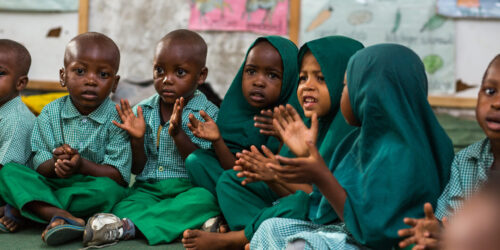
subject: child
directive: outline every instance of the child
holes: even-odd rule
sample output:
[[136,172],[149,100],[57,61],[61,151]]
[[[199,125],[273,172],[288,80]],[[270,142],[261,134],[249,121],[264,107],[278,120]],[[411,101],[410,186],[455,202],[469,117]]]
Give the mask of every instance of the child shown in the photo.
[[210,148],[210,142],[194,137],[187,127],[189,114],[204,110],[206,115],[217,119],[218,109],[196,88],[206,80],[208,70],[205,66],[207,47],[202,37],[192,31],[180,29],[169,33],[161,39],[156,48],[153,66],[154,87],[158,93],[138,104],[135,109],[136,116],[126,101],[121,101],[121,109],[116,105],[124,124],[113,123],[130,134],[133,153],[133,173],[137,175],[135,183],[129,195],[113,208],[113,213],[124,220],[117,227],[109,226],[95,231],[90,221],[84,236],[84,245],[97,245],[118,240],[129,239],[143,234],[150,245],[168,243],[178,238],[185,229],[192,228],[199,228],[204,222],[220,213],[214,196],[205,189],[192,187],[184,165],[184,159],[197,148]]
[[[329,169],[313,144],[308,141],[310,156],[293,159],[276,156],[282,165],[268,164],[282,180],[297,183],[313,183],[315,187],[310,200],[309,221],[278,218],[269,219],[262,223],[251,242],[252,249],[282,249],[290,242],[300,244],[304,247],[316,249],[350,249],[355,248],[354,242],[376,249],[389,249],[397,243],[396,229],[403,223],[399,219],[408,214],[420,214],[419,207],[426,200],[436,201],[448,178],[449,168],[453,155],[453,150],[451,142],[437,121],[427,101],[427,80],[422,62],[414,52],[404,46],[392,44],[382,44],[369,47],[357,52],[349,61],[346,77],[347,81],[341,100],[341,111],[348,123],[359,127],[348,135],[337,148]],[[319,191],[320,199],[315,198]]]
[[500,180],[498,174],[489,177],[486,183],[479,192],[465,202],[463,208],[455,214],[448,224],[445,227],[442,243],[439,249],[452,250],[495,250],[499,248],[500,244],[500,213],[497,212],[500,210]]
[[244,61],[232,83],[225,97],[221,107],[217,123],[211,120],[201,111],[201,115],[206,121],[202,122],[191,118],[190,126],[195,136],[212,141],[213,150],[197,150],[186,159],[186,167],[194,185],[204,187],[215,195],[215,187],[220,175],[226,170],[232,169],[236,160],[235,153],[240,152],[244,149],[249,149],[251,145],[267,145],[272,151],[276,152],[278,148],[278,141],[273,137],[261,133],[255,123],[261,121],[258,117],[261,113],[269,115],[265,110],[286,102],[295,88],[297,80],[297,48],[290,40],[275,36],[260,37],[250,47]]
[[65,49],[64,66],[60,71],[60,84],[67,87],[69,95],[55,100],[46,106],[36,120],[31,140],[31,146],[33,153],[33,170],[18,164],[6,164],[0,172],[0,193],[6,202],[20,212],[23,217],[42,223],[50,222],[42,234],[43,240],[49,245],[56,245],[82,236],[85,223],[82,217],[89,216],[95,213],[109,211],[126,193],[125,187],[130,180],[131,152],[128,135],[110,122],[119,118],[109,97],[110,93],[115,91],[119,80],[118,71],[120,54],[117,46],[111,39],[102,34],[90,32],[79,35],[70,41]]
[[438,200],[436,212],[434,216],[431,204],[426,204],[424,208],[426,214],[425,218],[419,219],[405,218],[404,222],[413,228],[407,229],[402,229],[397,233],[402,237],[408,237],[400,242],[400,247],[405,247],[413,244],[417,244],[417,246],[430,248],[437,243],[440,232],[440,220],[444,219],[460,209],[464,200],[468,198],[477,190],[480,185],[486,181],[490,172],[500,169],[500,130],[499,132],[500,116],[500,55],[497,55],[490,63],[484,75],[478,97],[476,109],[476,119],[485,133],[487,138],[469,146],[461,151],[456,155],[452,164],[450,180],[445,189]]
[[[22,45],[14,41],[6,39],[0,39],[0,143],[0,170],[4,164],[11,162],[22,164],[26,164],[30,158],[31,152],[31,148],[29,144],[31,133],[36,118],[22,102],[19,96],[19,92],[25,88],[28,82],[28,73],[31,63],[31,57],[27,49]],[[4,206],[0,208],[0,232],[11,232],[16,230],[18,225],[15,221],[19,214],[14,215],[10,206]],[[3,204],[2,199],[0,199],[0,204]]]
[[[312,134],[317,135],[318,123],[320,124],[318,140],[317,144],[325,158],[330,158],[336,146],[354,127],[348,126],[339,111],[344,76],[348,60],[357,50],[363,48],[362,44],[349,38],[337,36],[323,38],[308,42],[301,49],[299,53],[300,70],[297,94],[293,95],[290,101],[301,113],[302,119],[296,112],[297,128],[305,127],[303,120],[312,127],[301,131],[291,131],[282,137],[284,142],[291,147],[284,146],[280,151],[280,155],[290,156],[294,155],[307,156],[307,145],[302,143],[302,137],[308,137]],[[312,191],[311,187],[302,187],[289,185],[274,178],[274,173],[268,173],[270,178],[254,176],[251,181],[247,178],[241,186],[242,179],[236,176],[235,171],[226,171],[220,178],[217,184],[217,195],[222,210],[232,232],[221,234],[199,232],[199,236],[194,240],[197,245],[211,245],[222,244],[218,247],[223,248],[223,244],[232,241],[240,242],[238,246],[240,248],[249,242],[260,224],[267,218],[278,217],[305,219],[307,214],[308,196],[305,192],[298,192],[294,194],[299,188],[308,192]],[[265,157],[253,145],[251,152],[244,150],[237,162],[243,165],[250,162],[255,162]],[[259,165],[265,165],[266,158],[260,163],[256,164],[255,169],[250,163],[245,172],[237,175],[241,177],[246,176],[251,171],[260,172],[256,175],[267,175],[258,169]],[[274,158],[273,154],[263,146],[263,150],[270,158]],[[234,168],[242,171],[242,165]],[[315,142],[317,138],[309,138]],[[263,170],[269,169],[264,166]]]

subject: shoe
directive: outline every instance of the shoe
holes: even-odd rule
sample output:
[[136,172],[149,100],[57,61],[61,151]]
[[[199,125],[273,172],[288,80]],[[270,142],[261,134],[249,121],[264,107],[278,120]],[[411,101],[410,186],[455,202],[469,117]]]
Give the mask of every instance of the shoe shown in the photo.
[[130,220],[125,218],[121,220],[116,216],[112,214],[106,213],[99,213],[91,217],[90,217],[85,228],[83,236],[83,243],[85,247],[92,246],[98,246],[102,245],[116,242],[120,240],[126,240],[135,237],[135,226]]
[[219,216],[213,217],[209,219],[202,225],[201,230],[207,232],[219,232],[220,227],[226,224],[227,224],[224,219],[220,214]]

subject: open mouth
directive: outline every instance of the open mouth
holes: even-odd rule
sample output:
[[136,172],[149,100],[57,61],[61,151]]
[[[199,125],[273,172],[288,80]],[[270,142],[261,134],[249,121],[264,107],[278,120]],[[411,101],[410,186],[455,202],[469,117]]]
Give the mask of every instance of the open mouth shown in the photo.
[[303,99],[303,108],[305,109],[309,109],[313,107],[318,103],[318,99],[314,97],[310,96],[304,96]]
[[265,98],[265,96],[262,92],[258,91],[252,91],[249,96],[252,101],[260,103],[264,102]]
[[486,118],[486,123],[487,127],[491,130],[498,131],[500,131],[500,119],[494,118]]

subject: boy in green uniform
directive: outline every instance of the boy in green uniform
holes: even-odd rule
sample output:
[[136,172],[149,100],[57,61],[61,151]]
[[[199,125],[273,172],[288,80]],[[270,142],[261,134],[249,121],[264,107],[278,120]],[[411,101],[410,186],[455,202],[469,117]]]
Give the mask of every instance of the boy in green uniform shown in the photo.
[[[19,92],[24,89],[28,82],[28,73],[31,63],[31,57],[27,49],[22,45],[14,41],[6,39],[0,39],[0,143],[0,168],[4,165],[11,162],[22,164],[26,164],[31,154],[31,148],[29,143],[32,129],[36,118],[22,102],[19,96]],[[18,226],[15,219],[20,215],[14,214],[10,206],[0,207],[0,232],[11,232],[16,230]],[[3,204],[1,197],[0,204]]]
[[199,228],[204,222],[220,213],[214,196],[206,189],[193,187],[183,162],[190,153],[199,148],[207,149],[211,146],[210,142],[194,136],[188,127],[190,113],[201,119],[199,112],[202,110],[213,119],[217,119],[218,109],[196,88],[205,81],[208,71],[205,65],[207,45],[200,35],[188,30],[175,30],[163,37],[156,47],[153,68],[154,86],[158,93],[140,103],[132,110],[127,101],[121,101],[121,107],[116,106],[124,123],[113,122],[119,127],[130,134],[133,153],[133,162],[132,173],[137,175],[135,183],[128,197],[123,200],[113,208],[113,213],[123,220],[105,223],[107,215],[97,215],[90,219],[85,232],[84,245],[98,245],[109,242],[144,236],[150,245],[172,242],[179,237],[185,229]]
[[0,172],[0,194],[8,204],[24,217],[42,223],[49,223],[42,235],[43,240],[50,245],[56,245],[82,236],[85,222],[82,218],[100,212],[111,211],[112,207],[126,195],[126,186],[130,179],[131,157],[131,150],[127,133],[114,126],[110,121],[120,119],[108,94],[116,89],[119,79],[117,74],[120,56],[118,47],[110,38],[98,33],[86,33],[76,37],[68,43],[65,53],[64,66],[60,71],[60,84],[67,87],[69,95],[55,100],[46,106],[36,120],[31,139],[31,146],[33,154],[33,170],[18,164],[6,164]]

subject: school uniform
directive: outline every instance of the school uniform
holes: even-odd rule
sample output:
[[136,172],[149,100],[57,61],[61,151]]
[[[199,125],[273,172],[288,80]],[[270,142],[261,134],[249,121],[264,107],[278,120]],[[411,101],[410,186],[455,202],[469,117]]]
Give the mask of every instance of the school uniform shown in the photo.
[[18,96],[0,106],[0,165],[4,165],[10,162],[21,164],[27,164],[31,154],[30,139],[36,117],[32,113],[21,100],[21,97]]
[[[220,214],[215,197],[205,189],[192,186],[182,158],[173,139],[168,133],[169,121],[162,123],[160,113],[160,96],[156,94],[140,103],[133,109],[137,113],[137,107],[141,105],[146,125],[146,131],[144,137],[144,144],[147,161],[143,171],[136,177],[136,181],[130,191],[129,195],[116,205],[113,209],[113,213],[121,218],[129,218],[146,238],[150,245],[171,242],[180,236],[184,230],[198,228],[208,219]],[[185,106],[182,113],[182,128],[194,144],[203,149],[208,149],[211,145],[210,141],[203,140],[194,136],[187,126],[189,121],[188,116],[192,113],[200,120],[199,111],[203,110],[216,121],[219,110],[215,105],[208,101],[204,94],[197,90],[192,98]]]
[[427,81],[424,67],[419,57],[412,51],[404,46],[393,44],[379,44],[358,51],[350,60],[347,69],[347,86],[353,114],[361,126],[350,133],[337,148],[329,166],[331,172],[347,194],[343,212],[343,222],[340,223],[339,217],[329,202],[314,185],[311,196],[308,220],[304,221],[275,218],[264,221],[255,234],[251,242],[251,249],[282,249],[290,242],[297,240],[305,240],[305,249],[333,249],[337,245],[346,245],[352,248],[357,248],[357,244],[376,249],[390,249],[399,243],[398,229],[405,227],[403,217],[423,217],[422,205],[426,202],[430,202],[434,205],[449,179],[451,162],[453,158],[453,147],[451,141],[439,124],[427,100]]
[[36,120],[31,139],[31,149],[33,153],[32,168],[17,164],[7,164],[0,172],[0,194],[7,203],[20,210],[23,216],[41,223],[48,222],[23,207],[28,203],[34,201],[40,201],[68,211],[78,217],[87,217],[99,212],[110,212],[112,207],[126,195],[126,188],[119,185],[109,177],[98,177],[76,174],[68,178],[47,178],[35,171],[43,163],[53,157],[52,150],[64,144],[69,144],[72,148],[77,149],[81,157],[98,164],[115,166],[127,183],[130,179],[131,161],[131,151],[128,134],[112,124],[112,120],[120,121],[114,103],[108,98],[94,111],[87,116],[81,115],[71,101],[70,96],[65,96],[54,101],[46,106]]
[[487,138],[477,142],[458,152],[453,161],[451,168],[451,174],[450,179],[445,189],[438,200],[436,209],[435,216],[440,219],[447,217],[457,212],[462,206],[464,201],[471,197],[480,187],[483,184],[487,181],[489,172],[494,160],[494,157],[491,148],[490,140]]
[[[264,220],[274,217],[280,217],[300,219],[306,220],[309,206],[309,195],[301,191],[283,198],[276,194],[263,182],[252,183],[244,186],[241,185],[241,178],[236,177],[235,171],[226,171],[220,178],[217,184],[217,194],[221,209],[232,230],[244,230],[247,239],[251,240],[256,230]],[[330,95],[330,108],[328,113],[318,119],[318,135],[316,145],[325,162],[329,162],[337,145],[342,141],[344,137],[355,128],[348,125],[340,112],[340,101],[345,71],[349,58],[358,50],[363,48],[362,44],[357,41],[343,37],[326,37],[306,43],[299,52],[297,66],[301,63],[304,55],[309,51],[313,54],[324,71],[323,75]],[[305,116],[296,94],[291,96],[289,102],[297,111],[307,126],[310,126],[311,120]],[[279,154],[288,157],[296,157],[285,144]]]
[[[229,150],[234,154],[240,152],[244,149],[249,149],[252,144],[258,147],[265,144],[271,151],[276,152],[279,146],[279,142],[276,138],[260,134],[260,129],[254,126],[254,116],[260,114],[261,109],[253,107],[248,103],[243,95],[242,88],[242,79],[244,72],[246,57],[225,96],[220,109],[218,121],[216,122],[222,137]],[[214,150],[195,150],[186,160],[186,167],[193,184],[205,188],[216,195],[215,187],[219,178],[224,171],[218,160]],[[262,40],[266,40],[276,48],[280,54],[283,62],[284,69],[280,94],[276,105],[285,104],[296,88],[298,80],[297,59],[297,48],[290,40],[276,36],[259,37],[250,47],[247,52],[247,56],[252,47],[258,42]]]

